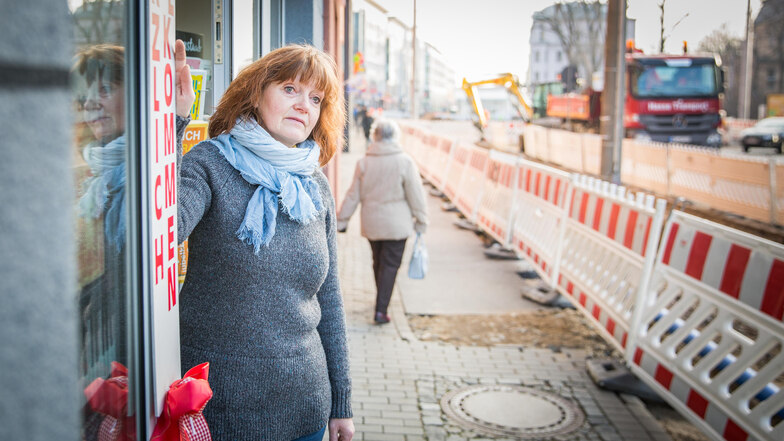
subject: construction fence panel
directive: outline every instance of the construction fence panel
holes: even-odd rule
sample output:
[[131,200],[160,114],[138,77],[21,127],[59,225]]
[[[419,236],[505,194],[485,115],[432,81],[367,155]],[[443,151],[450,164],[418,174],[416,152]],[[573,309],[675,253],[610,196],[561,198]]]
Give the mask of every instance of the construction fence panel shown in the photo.
[[593,134],[582,134],[582,153],[583,163],[581,171],[584,173],[596,176],[601,175],[601,162],[603,143],[603,138],[601,135]]
[[483,231],[505,247],[509,247],[511,237],[513,208],[515,199],[515,184],[518,171],[517,164],[519,160],[518,156],[492,150],[489,156],[489,161],[485,174],[484,192],[477,211],[477,224]]
[[542,279],[552,285],[557,276],[555,265],[559,248],[561,230],[570,188],[570,176],[567,172],[532,161],[520,159],[515,184],[516,196],[515,196],[511,244],[516,254],[531,263]]
[[624,184],[631,185],[662,195],[669,195],[668,184],[668,152],[667,145],[662,143],[640,142],[628,138],[623,140],[622,149],[621,179]]
[[670,195],[685,198],[721,210],[743,215],[750,218],[767,222],[773,221],[771,206],[770,165],[768,160],[744,157],[724,156],[712,150],[687,146],[671,146],[669,147],[670,173]]
[[641,324],[636,329],[636,347],[630,348],[628,361],[634,372],[678,410],[714,439],[741,440],[784,440],[784,393],[781,389],[784,382],[784,324],[784,246],[678,211],[673,211],[667,223],[647,294],[642,300]]
[[437,153],[439,137],[437,135],[430,133],[426,133],[422,138],[422,146],[420,172],[425,180],[432,183],[432,176],[435,157]]
[[583,157],[582,134],[561,130],[550,129],[550,162],[558,164],[572,170],[579,172],[583,172]]
[[622,187],[582,175],[572,180],[573,189],[565,223],[558,268],[558,290],[565,296],[589,319],[605,338],[623,352],[626,347],[633,324],[634,311],[638,293],[647,271],[652,268],[664,218],[666,202],[643,193],[632,194]]
[[420,170],[422,167],[422,137],[424,136],[424,132],[420,129],[414,126],[401,124],[401,148],[412,157]]
[[449,169],[451,164],[454,142],[453,140],[442,136],[436,136],[431,141],[435,143],[427,159],[427,166],[429,171],[429,175],[428,179],[433,186],[442,191],[449,172]]
[[484,188],[485,180],[485,171],[489,161],[489,150],[475,146],[466,146],[468,149],[468,156],[455,197],[452,201],[469,222],[475,224],[477,209],[481,200]]
[[773,182],[772,181],[773,195],[773,210],[775,218],[774,222],[780,225],[784,225],[784,165],[777,160],[773,160],[771,166],[773,170],[772,176]]
[[471,146],[463,143],[455,142],[452,148],[453,152],[449,170],[447,171],[444,186],[440,189],[454,205],[455,204],[458,192],[464,173],[467,168],[469,162],[471,151]]
[[549,149],[548,133],[549,129],[538,125],[528,124],[525,129],[524,135],[525,143],[525,154],[533,158],[539,159],[543,161],[548,161],[549,159],[548,153]]

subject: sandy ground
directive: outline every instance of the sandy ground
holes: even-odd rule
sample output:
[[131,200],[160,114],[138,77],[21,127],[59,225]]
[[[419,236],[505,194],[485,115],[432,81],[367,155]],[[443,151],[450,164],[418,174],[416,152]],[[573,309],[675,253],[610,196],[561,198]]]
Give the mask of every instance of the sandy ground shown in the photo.
[[[587,350],[595,358],[621,358],[621,354],[601,337],[595,331],[579,312],[573,309],[550,308],[543,310],[505,314],[481,315],[407,315],[412,332],[421,340],[430,341],[441,341],[457,345],[476,346],[487,346],[501,344],[510,344],[530,346],[555,350],[562,348],[579,348]],[[674,441],[708,441],[709,439],[676,411],[664,404],[648,403],[648,409],[667,431]]]

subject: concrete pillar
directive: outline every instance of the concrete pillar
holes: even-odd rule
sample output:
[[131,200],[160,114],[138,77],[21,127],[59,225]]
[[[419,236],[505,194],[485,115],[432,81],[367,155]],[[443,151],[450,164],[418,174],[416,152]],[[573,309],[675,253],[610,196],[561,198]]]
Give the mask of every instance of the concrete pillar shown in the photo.
[[0,370],[0,390],[4,391],[0,404],[0,440],[79,440],[79,422],[78,354],[74,231],[72,218],[74,199],[71,163],[71,104],[68,81],[71,53],[71,23],[66,1],[42,0],[0,0],[0,26],[4,36],[0,41],[0,130],[2,134],[2,159],[0,163],[0,295],[2,302],[0,309]]

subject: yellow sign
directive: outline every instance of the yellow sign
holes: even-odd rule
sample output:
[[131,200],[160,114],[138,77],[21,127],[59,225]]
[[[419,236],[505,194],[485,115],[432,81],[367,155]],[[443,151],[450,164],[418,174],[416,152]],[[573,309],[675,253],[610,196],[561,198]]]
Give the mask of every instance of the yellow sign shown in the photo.
[[[195,145],[202,141],[206,140],[208,136],[208,122],[195,120],[189,123],[185,130],[183,138],[183,154],[185,154]],[[188,256],[187,239],[178,248],[178,259],[179,263],[178,280],[180,285],[184,282],[187,271],[187,262]]]
[[204,116],[204,102],[208,71],[200,69],[191,69],[191,76],[193,83],[195,94],[195,99],[190,112],[191,118],[194,120],[201,120]]
[[767,97],[767,116],[784,116],[784,94],[768,94]]

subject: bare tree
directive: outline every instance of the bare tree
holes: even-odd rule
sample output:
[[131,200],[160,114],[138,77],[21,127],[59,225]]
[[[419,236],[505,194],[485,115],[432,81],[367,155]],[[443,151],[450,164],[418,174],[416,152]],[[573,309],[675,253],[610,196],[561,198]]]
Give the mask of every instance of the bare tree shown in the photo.
[[598,0],[588,1],[582,0],[566,3],[560,0],[553,5],[551,14],[545,13],[535,17],[557,36],[565,54],[569,65],[575,66],[585,75],[589,75],[601,69],[602,65],[604,42],[604,17],[606,13],[606,7]]
[[124,4],[123,0],[85,0],[79,8],[72,15],[75,32],[75,40],[77,44],[91,44],[107,42],[118,43],[122,41],[122,29],[123,8]]
[[736,116],[736,112],[738,108],[739,92],[741,86],[742,58],[742,54],[744,47],[743,39],[737,36],[733,36],[730,31],[726,23],[713,31],[701,40],[698,45],[698,51],[716,54],[721,58],[726,75],[727,87],[725,94],[724,106],[730,116]]
[[[665,41],[669,38],[670,34],[665,35],[665,27],[664,23],[665,9],[666,0],[662,0],[658,5],[660,9],[660,52],[663,53],[665,52]],[[670,33],[690,14],[686,12],[670,29]]]

